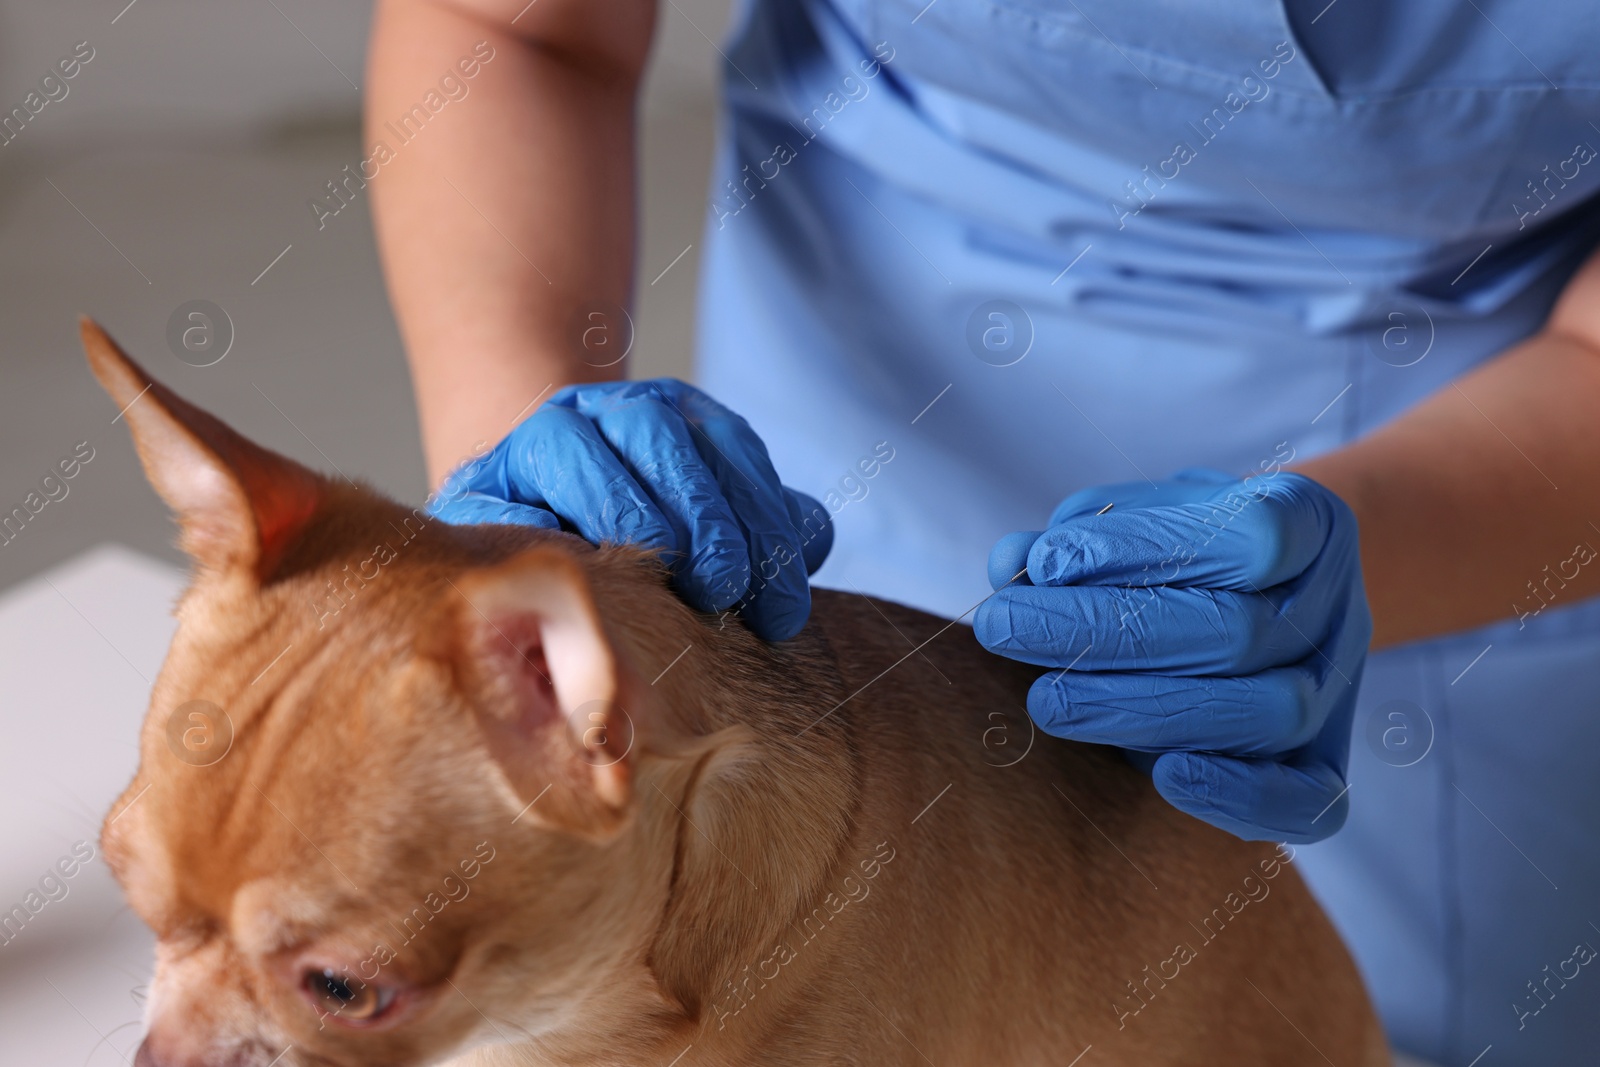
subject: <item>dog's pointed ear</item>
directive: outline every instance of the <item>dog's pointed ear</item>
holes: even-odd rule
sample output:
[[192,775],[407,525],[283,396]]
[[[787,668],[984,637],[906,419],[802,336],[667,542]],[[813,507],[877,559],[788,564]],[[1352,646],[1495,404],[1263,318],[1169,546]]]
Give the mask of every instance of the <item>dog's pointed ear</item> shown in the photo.
[[454,647],[451,654],[489,749],[520,801],[516,819],[604,840],[623,824],[632,799],[631,753],[635,726],[620,700],[625,689],[621,664],[604,628],[587,575],[575,555],[552,544],[528,549],[504,562],[472,571],[454,583]]
[[93,373],[121,410],[119,417],[127,421],[149,481],[179,518],[182,548],[205,570],[247,569],[259,581],[265,581],[315,512],[323,495],[324,481],[317,474],[240,436],[214,417],[183,400],[147,374],[96,323],[85,317],[80,320],[81,338]]

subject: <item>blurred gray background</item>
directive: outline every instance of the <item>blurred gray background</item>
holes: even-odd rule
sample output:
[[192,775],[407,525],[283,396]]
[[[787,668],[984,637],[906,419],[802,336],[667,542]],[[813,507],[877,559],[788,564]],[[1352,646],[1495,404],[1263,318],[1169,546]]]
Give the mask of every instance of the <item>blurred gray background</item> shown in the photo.
[[[139,476],[122,426],[86,369],[76,338],[76,315],[91,313],[157,377],[269,446],[326,471],[329,462],[403,499],[420,500],[426,490],[410,385],[378,267],[365,197],[319,228],[307,204],[344,165],[360,160],[359,96],[371,4],[274,0],[126,0],[0,1],[0,113],[8,113],[82,40],[95,50],[63,99],[49,103],[0,153],[0,514],[19,504],[51,466],[86,439],[97,457],[19,538],[0,547],[0,590],[108,538],[177,561],[166,516]],[[633,375],[689,374],[695,283],[713,129],[716,50],[727,16],[728,0],[673,0],[663,5],[642,109],[641,178],[643,221],[638,269]],[[197,298],[222,306],[235,326],[234,347],[218,365],[196,369],[175,358],[165,341],[173,310]]]
[[[20,504],[83,441],[94,457],[0,552],[0,919],[22,904],[75,842],[90,842],[133,771],[137,727],[173,626],[168,611],[183,581],[169,518],[145,482],[116,411],[89,374],[77,342],[76,315],[93,314],[155,375],[264,444],[326,471],[331,464],[405,500],[421,501],[426,488],[410,383],[378,268],[365,198],[318,227],[306,202],[346,165],[361,159],[360,96],[370,4],[305,0],[0,0],[0,115],[9,113],[82,41],[94,57],[0,152],[0,514]],[[139,1037],[151,943],[97,857],[66,883],[66,896],[43,903],[19,931],[0,928],[0,1067],[92,1067],[130,1062]],[[638,269],[633,375],[689,374],[699,245],[713,132],[715,74],[728,0],[669,0],[663,7],[641,115],[643,224]],[[233,321],[235,340],[225,359],[204,369],[180,361],[166,343],[169,317],[189,300],[211,300]]]

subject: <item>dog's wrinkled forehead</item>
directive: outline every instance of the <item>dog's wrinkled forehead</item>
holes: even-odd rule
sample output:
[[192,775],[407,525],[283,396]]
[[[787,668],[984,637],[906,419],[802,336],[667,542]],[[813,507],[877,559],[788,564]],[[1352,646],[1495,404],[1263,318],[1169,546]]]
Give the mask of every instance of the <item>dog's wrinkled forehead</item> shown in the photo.
[[185,600],[182,623],[155,691],[143,733],[140,777],[105,823],[108,855],[127,879],[134,906],[158,927],[227,923],[236,912],[232,898],[239,887],[270,874],[299,870],[310,883],[340,885],[335,856],[353,864],[376,861],[372,824],[375,813],[402,814],[418,802],[416,785],[439,777],[429,766],[451,752],[426,712],[440,712],[442,679],[407,648],[407,638],[376,619],[377,592],[368,605],[348,607],[336,627],[318,627],[308,599],[323,582],[310,573],[266,591],[258,604],[199,591]]

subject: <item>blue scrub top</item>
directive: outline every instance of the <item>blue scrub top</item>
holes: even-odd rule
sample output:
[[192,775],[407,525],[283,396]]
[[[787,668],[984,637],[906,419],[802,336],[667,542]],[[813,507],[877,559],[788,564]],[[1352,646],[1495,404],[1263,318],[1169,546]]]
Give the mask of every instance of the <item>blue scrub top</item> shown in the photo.
[[[710,196],[699,352],[701,381],[762,434],[785,481],[827,501],[838,539],[818,584],[875,593],[954,617],[986,596],[985,556],[1003,533],[1040,528],[1059,499],[1087,485],[1161,477],[1195,464],[1245,472],[1265,461],[1308,458],[1364,435],[1537,329],[1600,231],[1600,11],[1584,0],[766,0],[741,7],[725,55],[726,121]],[[1576,603],[1541,571],[1517,621],[1377,654],[1368,666],[1352,742],[1350,822],[1333,840],[1301,851],[1299,864],[1354,950],[1397,1046],[1445,1064],[1562,1064],[1600,1058],[1600,925],[1600,602]],[[1600,529],[1573,529],[1573,543],[1600,546]]]

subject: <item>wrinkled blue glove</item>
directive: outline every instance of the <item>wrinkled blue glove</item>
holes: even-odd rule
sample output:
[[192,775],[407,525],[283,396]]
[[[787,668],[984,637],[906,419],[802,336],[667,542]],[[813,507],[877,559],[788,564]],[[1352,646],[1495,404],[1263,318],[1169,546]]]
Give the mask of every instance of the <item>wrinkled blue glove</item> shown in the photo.
[[1217,471],[1189,471],[1154,487],[1144,482],[1089,489],[1062,502],[1045,531],[1010,534],[994,546],[989,565],[990,583],[1000,591],[979,607],[974,620],[976,636],[991,652],[1057,669],[1036,680],[1027,699],[1030,715],[1047,734],[1129,749],[1170,804],[1242,838],[1303,843],[1325,838],[1343,825],[1348,809],[1345,778],[1354,705],[1372,630],[1361,576],[1355,517],[1338,497],[1304,476],[1279,470],[1242,483]]
[[453,471],[429,508],[448,523],[511,523],[570,530],[592,542],[622,542],[660,549],[683,599],[700,611],[717,612],[738,607],[751,630],[769,641],[792,637],[804,626],[810,607],[808,575],[821,565],[832,545],[833,529],[827,510],[815,499],[781,485],[763,444],[745,421],[697,389],[676,379],[574,385],[557,392],[486,455]]

